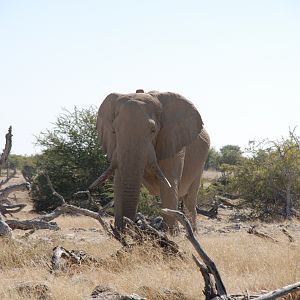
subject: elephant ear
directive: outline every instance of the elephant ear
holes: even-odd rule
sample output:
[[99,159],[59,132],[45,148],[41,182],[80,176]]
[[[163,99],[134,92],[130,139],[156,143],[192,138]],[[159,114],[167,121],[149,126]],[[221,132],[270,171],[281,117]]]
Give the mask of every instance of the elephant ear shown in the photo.
[[116,104],[120,94],[114,93],[110,93],[105,99],[100,106],[97,117],[97,122],[96,126],[98,134],[98,139],[103,150],[107,155],[109,160],[111,161],[114,150],[116,146],[116,138],[113,129],[113,121],[115,117],[115,110]]
[[158,160],[162,160],[173,156],[184,147],[190,144],[197,136],[201,131],[203,127],[203,123],[199,113],[192,103],[180,95],[172,93],[158,93],[154,95],[159,99],[162,106],[162,109],[160,130],[157,137],[156,150]]

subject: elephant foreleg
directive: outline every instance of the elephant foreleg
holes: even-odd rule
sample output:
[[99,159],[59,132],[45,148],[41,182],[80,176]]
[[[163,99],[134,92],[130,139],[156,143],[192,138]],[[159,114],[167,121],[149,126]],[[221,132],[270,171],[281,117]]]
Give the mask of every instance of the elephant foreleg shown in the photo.
[[[176,183],[172,182],[171,185],[172,187],[168,189],[164,186],[161,187],[161,193],[160,193],[162,204],[162,208],[167,208],[175,210],[177,210],[178,206],[178,188]],[[175,233],[177,230],[177,221],[171,216],[167,215],[163,215],[164,220],[168,228],[171,233]]]
[[[162,183],[160,185],[160,195],[163,208],[167,208],[177,210],[179,197],[179,192],[178,192],[183,170],[185,151],[181,151],[176,154],[174,158],[164,160],[159,162],[162,171],[172,186],[170,187]],[[164,219],[171,233],[175,233],[177,230],[177,222],[174,218],[164,214]]]
[[197,214],[196,210],[197,198],[198,191],[200,183],[200,178],[197,178],[192,184],[189,189],[187,194],[183,197],[184,211],[188,218],[191,223],[192,227],[195,232],[197,231],[197,227],[196,218]]

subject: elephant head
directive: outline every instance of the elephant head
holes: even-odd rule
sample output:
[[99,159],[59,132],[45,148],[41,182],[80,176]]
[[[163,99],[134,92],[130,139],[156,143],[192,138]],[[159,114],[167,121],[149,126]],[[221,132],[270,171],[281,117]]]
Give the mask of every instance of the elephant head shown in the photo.
[[197,136],[203,128],[203,122],[198,112],[191,102],[178,94],[153,92],[144,93],[140,89],[137,93],[127,94],[121,94],[113,93],[107,96],[99,108],[97,120],[97,130],[100,143],[110,162],[110,166],[98,180],[98,183],[114,173],[115,221],[115,226],[123,228],[123,215],[134,220],[137,208],[140,188],[145,170],[152,172],[162,183],[170,186],[169,182],[159,167],[159,161],[172,157],[184,147],[190,144]]

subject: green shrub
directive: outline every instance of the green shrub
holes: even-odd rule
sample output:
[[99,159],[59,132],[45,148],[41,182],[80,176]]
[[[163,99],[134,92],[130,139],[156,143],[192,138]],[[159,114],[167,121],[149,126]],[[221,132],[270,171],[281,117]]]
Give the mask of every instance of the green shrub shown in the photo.
[[[97,209],[99,205],[98,201],[91,203],[86,199],[78,198],[74,198],[73,194],[78,191],[87,189],[90,184],[108,167],[108,163],[97,141],[96,122],[97,113],[94,107],[86,109],[79,109],[75,107],[73,112],[66,111],[57,118],[53,125],[52,129],[40,134],[37,140],[37,144],[43,147],[42,154],[38,157],[37,164],[38,170],[47,173],[53,185],[54,189],[64,197],[67,202],[75,204],[92,209]],[[57,203],[49,193],[46,182],[38,175],[33,186],[33,197],[35,209],[48,211],[53,209]],[[98,200],[106,202],[112,196],[108,193],[109,188],[105,185],[94,192],[93,197]]]
[[154,196],[149,193],[146,188],[142,187],[140,193],[138,207],[138,212],[141,212],[143,215],[151,217],[152,216],[157,216],[161,215],[161,208],[159,202],[159,197]]
[[228,190],[236,192],[247,201],[248,206],[254,209],[254,212],[257,217],[267,220],[282,216],[286,218],[291,217],[293,208],[299,209],[300,205],[300,144],[298,138],[291,131],[289,137],[280,141],[267,141],[259,143],[251,142],[248,151],[250,155],[248,158],[244,158],[236,165],[228,168],[227,173],[229,180]]

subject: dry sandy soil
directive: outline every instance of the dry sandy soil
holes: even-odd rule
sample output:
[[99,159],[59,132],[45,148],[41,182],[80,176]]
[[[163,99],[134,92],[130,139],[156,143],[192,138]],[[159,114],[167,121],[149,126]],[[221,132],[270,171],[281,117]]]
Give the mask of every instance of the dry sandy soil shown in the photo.
[[[160,250],[148,245],[136,247],[132,252],[124,253],[117,257],[112,255],[122,247],[118,242],[106,236],[101,227],[95,220],[81,216],[63,216],[55,220],[62,229],[58,231],[38,230],[31,234],[18,230],[13,231],[13,241],[0,239],[0,299],[34,299],[34,295],[24,288],[25,285],[30,286],[38,284],[45,284],[52,299],[88,299],[94,288],[98,285],[107,285],[124,294],[137,293],[150,299],[202,299],[203,282],[199,271],[191,258],[194,251],[184,235],[183,229],[179,235],[173,238],[179,245],[184,254],[184,259],[164,255]],[[265,290],[272,290],[295,282],[300,281],[300,222],[294,220],[281,223],[266,224],[260,223],[240,222],[237,218],[233,218],[237,212],[229,209],[220,209],[219,218],[214,221],[203,216],[198,216],[198,227],[199,231],[197,237],[204,248],[215,262],[230,294],[246,292],[256,293]],[[63,271],[54,274],[50,272],[49,267],[53,248],[59,245],[71,249],[83,250],[91,255],[105,259],[106,264],[100,265],[80,265],[66,266]],[[15,202],[28,204],[25,210],[14,215],[18,220],[31,219],[37,215],[31,211],[30,199],[27,192],[20,192],[15,195]],[[274,239],[263,238],[247,233],[248,228],[255,224],[257,230],[268,235]],[[167,289],[177,292],[177,296],[164,296]],[[295,240],[291,242],[283,229],[287,230]],[[20,181],[20,177],[13,180]]]

